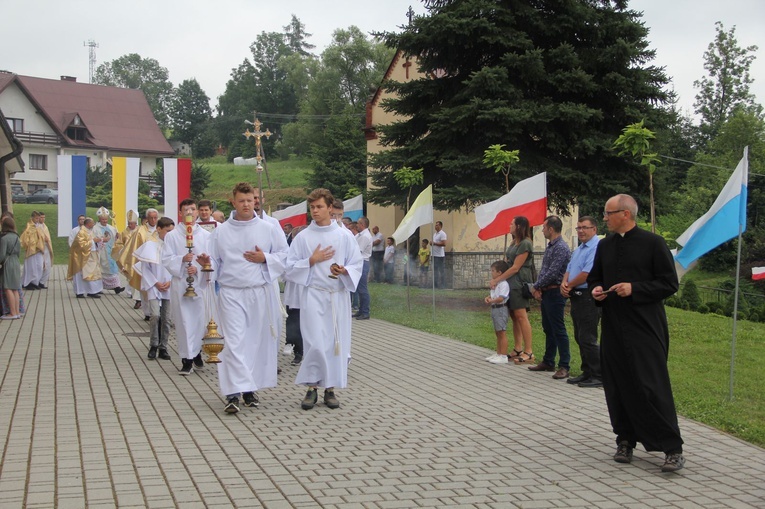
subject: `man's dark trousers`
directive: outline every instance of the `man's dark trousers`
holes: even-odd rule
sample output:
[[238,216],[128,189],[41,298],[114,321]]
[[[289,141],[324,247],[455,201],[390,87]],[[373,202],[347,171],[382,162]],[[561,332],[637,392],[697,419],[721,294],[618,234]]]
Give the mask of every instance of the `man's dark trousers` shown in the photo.
[[579,347],[582,361],[581,367],[583,376],[602,379],[600,364],[600,351],[597,334],[600,317],[600,308],[596,307],[588,288],[582,289],[575,289],[570,292],[571,312],[575,339]]
[[542,301],[541,305],[542,323],[546,338],[546,347],[543,362],[551,366],[555,366],[556,351],[560,356],[558,367],[570,369],[570,357],[569,340],[565,326],[564,313],[566,298],[561,295],[558,287],[542,291]]

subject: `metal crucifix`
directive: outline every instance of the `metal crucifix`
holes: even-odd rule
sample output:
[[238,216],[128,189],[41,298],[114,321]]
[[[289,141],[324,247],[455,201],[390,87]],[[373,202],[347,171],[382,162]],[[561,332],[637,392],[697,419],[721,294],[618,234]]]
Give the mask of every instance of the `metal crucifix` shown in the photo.
[[268,140],[272,134],[268,128],[265,132],[260,130],[262,124],[254,113],[254,122],[250,122],[249,120],[245,120],[246,123],[254,126],[254,131],[250,132],[249,127],[243,134],[248,140],[254,136],[256,143],[256,172],[258,176],[259,199],[260,207],[260,218],[263,219],[264,210],[262,184],[262,174],[265,169],[269,189],[270,187],[270,179],[266,167],[266,162],[261,140],[264,135]]

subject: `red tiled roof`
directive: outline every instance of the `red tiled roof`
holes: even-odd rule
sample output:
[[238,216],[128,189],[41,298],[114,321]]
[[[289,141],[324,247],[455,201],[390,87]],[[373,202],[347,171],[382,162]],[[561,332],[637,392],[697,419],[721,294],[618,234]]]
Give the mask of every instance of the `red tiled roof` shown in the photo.
[[[161,155],[174,155],[174,152],[158,127],[143,92],[139,90],[88,84],[70,81],[48,79],[0,73],[0,91],[14,78],[18,85],[39,108],[53,128],[73,146],[100,148],[106,148],[112,151],[145,153]],[[68,139],[65,133],[75,114],[79,114],[83,124],[91,135],[92,144]]]

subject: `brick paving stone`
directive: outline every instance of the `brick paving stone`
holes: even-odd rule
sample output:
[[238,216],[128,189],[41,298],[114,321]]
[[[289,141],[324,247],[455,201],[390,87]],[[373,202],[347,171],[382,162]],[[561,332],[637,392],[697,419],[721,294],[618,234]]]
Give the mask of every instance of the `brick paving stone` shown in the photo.
[[[602,390],[584,391],[513,365],[501,370],[482,362],[487,350],[374,319],[354,325],[353,361],[349,370],[349,388],[339,392],[342,408],[332,412],[321,404],[308,413],[298,408],[303,391],[292,383],[297,370],[280,357],[279,387],[260,391],[261,406],[232,416],[224,414],[214,365],[187,377],[178,377],[174,334],[170,336],[171,363],[146,360],[147,325],[128,299],[109,294],[96,303],[76,301],[64,279],[66,267],[55,265],[48,292],[29,292],[28,315],[0,330],[0,409],[0,430],[6,446],[0,471],[0,499],[3,507],[51,507],[56,492],[59,507],[82,507],[87,494],[89,507],[175,507],[179,505],[218,507],[474,507],[485,508],[576,507],[614,508],[663,507],[748,508],[765,506],[765,451],[682,417],[679,422],[686,442],[687,468],[676,474],[659,474],[663,455],[637,450],[631,466],[612,462],[613,440]],[[38,385],[56,387],[56,403],[43,413],[35,407]],[[98,335],[77,326],[98,311],[112,326]],[[512,409],[496,405],[507,398],[507,387],[524,387],[523,393],[514,394]],[[420,359],[439,351],[438,363],[423,369]],[[498,429],[514,430],[498,443]],[[55,357],[56,370],[47,369]]]

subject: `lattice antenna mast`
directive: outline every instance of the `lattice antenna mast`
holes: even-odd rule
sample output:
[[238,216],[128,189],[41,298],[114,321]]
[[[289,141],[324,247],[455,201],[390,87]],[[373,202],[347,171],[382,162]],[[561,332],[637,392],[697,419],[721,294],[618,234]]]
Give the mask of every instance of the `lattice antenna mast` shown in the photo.
[[84,46],[89,47],[89,83],[94,83],[94,78],[96,66],[96,53],[95,49],[99,47],[98,43],[91,39],[83,43]]

